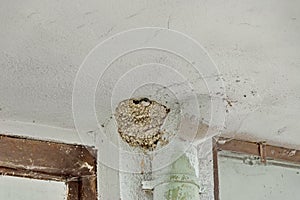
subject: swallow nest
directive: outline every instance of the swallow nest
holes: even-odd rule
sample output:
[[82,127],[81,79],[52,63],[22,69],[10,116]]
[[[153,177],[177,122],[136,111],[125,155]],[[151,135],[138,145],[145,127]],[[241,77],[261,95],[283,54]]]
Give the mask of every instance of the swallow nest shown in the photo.
[[119,133],[121,138],[131,146],[136,147],[140,147],[144,149],[151,150],[155,149],[162,137],[163,133],[161,130],[161,128],[167,116],[170,111],[167,107],[155,101],[150,100],[146,98],[139,99],[130,99],[120,102],[115,111],[115,116],[118,128]]

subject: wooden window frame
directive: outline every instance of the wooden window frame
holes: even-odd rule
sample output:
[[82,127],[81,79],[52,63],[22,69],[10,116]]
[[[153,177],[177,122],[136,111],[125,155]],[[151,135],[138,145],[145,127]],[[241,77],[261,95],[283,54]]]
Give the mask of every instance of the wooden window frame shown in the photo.
[[97,200],[97,151],[93,148],[80,145],[68,144],[46,141],[7,135],[0,135],[0,174],[3,175],[14,176],[28,178],[65,182],[67,189],[67,200]]
[[290,162],[288,163],[300,164],[300,149],[294,149],[277,146],[272,145],[265,142],[258,142],[246,141],[238,139],[221,137],[214,137],[213,140],[213,165],[214,173],[213,171],[214,179],[214,192],[215,200],[220,200],[219,193],[219,178],[218,155],[218,151],[227,151],[235,153],[239,153],[251,155],[258,156],[263,164],[267,164],[269,159],[277,161]]

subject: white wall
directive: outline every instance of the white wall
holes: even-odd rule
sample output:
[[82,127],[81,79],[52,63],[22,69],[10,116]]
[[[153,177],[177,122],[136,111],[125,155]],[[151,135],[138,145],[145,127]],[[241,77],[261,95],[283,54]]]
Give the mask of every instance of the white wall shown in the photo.
[[[185,0],[132,0],[128,1],[116,0],[107,1],[103,0],[78,0],[56,1],[50,0],[40,1],[36,0],[16,1],[2,0],[0,4],[0,122],[0,133],[18,134],[73,143],[82,143],[75,130],[72,113],[72,91],[74,79],[81,63],[90,50],[102,41],[116,33],[133,28],[149,26],[165,27],[185,33],[200,42],[208,52],[220,70],[226,86],[227,99],[233,104],[228,110],[225,132],[233,135],[238,134],[248,138],[254,137],[283,144],[300,145],[300,125],[299,121],[300,99],[300,58],[299,54],[300,46],[300,2],[296,0],[287,1],[275,0],[265,0],[245,1],[231,0],[227,1]],[[112,199],[118,195],[117,174],[112,170],[101,165],[98,178],[115,177],[112,183],[99,182],[103,194],[113,187]],[[109,193],[102,199],[109,199]]]
[[38,200],[42,199],[47,200],[66,200],[66,185],[62,182],[46,181],[15,177],[5,176],[0,176],[0,199],[7,200]]
[[227,122],[227,130],[252,134],[261,138],[270,139],[286,143],[297,143],[300,139],[297,133],[300,129],[298,121],[299,117],[300,85],[298,76],[300,72],[299,55],[300,41],[299,37],[300,27],[299,1],[295,0],[289,1],[273,0],[257,1],[239,1],[235,0],[225,1],[185,1],[181,0],[175,1],[164,0],[144,1],[137,0],[125,1],[116,0],[108,1],[80,1],[82,0],[60,2],[27,0],[28,1],[0,1],[1,33],[0,42],[1,48],[0,61],[1,65],[0,82],[0,119],[5,120],[13,120],[37,123],[66,128],[74,128],[72,117],[71,98],[73,83],[77,71],[83,60],[90,50],[102,41],[116,33],[133,28],[149,26],[164,27],[180,31],[194,38],[205,47],[218,67],[225,81],[228,99],[235,103],[230,107]]

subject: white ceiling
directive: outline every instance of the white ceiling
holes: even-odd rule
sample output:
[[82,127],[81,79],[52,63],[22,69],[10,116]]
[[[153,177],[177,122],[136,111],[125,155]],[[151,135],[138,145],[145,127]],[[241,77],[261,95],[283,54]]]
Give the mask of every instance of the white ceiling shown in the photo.
[[0,4],[0,115],[3,124],[6,121],[20,121],[70,129],[74,128],[72,112],[72,91],[74,79],[81,63],[92,48],[105,39],[119,32],[133,28],[154,26],[173,29],[184,33],[198,40],[206,49],[220,70],[226,85],[228,100],[232,102],[227,118],[227,128],[225,132],[236,132],[274,141],[300,145],[300,53],[300,1],[265,0],[243,1],[232,0],[228,1],[203,1],[193,0],[189,1],[145,0],[118,1],[80,0],[56,1],[50,0],[40,1],[36,0],[18,1],[2,0]]

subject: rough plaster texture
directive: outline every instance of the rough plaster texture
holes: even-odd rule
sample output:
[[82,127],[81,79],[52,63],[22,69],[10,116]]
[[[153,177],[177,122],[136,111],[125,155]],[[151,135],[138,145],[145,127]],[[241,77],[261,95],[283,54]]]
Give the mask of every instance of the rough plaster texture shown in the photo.
[[[78,0],[55,2],[51,0],[41,1],[32,0],[24,1],[5,1],[0,2],[0,107],[0,125],[1,133],[6,132],[69,142],[81,142],[74,130],[74,123],[72,119],[72,89],[75,76],[83,60],[90,50],[100,42],[118,32],[132,28],[148,26],[158,26],[177,30],[187,34],[199,41],[206,49],[220,70],[222,77],[216,77],[216,81],[223,79],[226,85],[226,96],[220,94],[227,106],[228,111],[225,131],[233,135],[237,133],[244,135],[282,143],[300,145],[300,126],[298,122],[300,117],[300,78],[300,37],[300,2],[296,0],[289,1],[271,0],[239,1],[235,0],[225,1],[211,1],[201,0],[183,1],[156,0],[150,1],[142,0],[120,1],[122,0],[100,1],[92,0],[88,1]],[[112,170],[100,165],[99,178],[110,177],[112,181],[101,185],[101,199],[118,199],[118,175]],[[115,191],[109,194],[109,190]],[[59,134],[54,130],[59,130]]]
[[262,137],[294,143],[298,137],[299,125],[296,121],[299,117],[299,60],[299,1],[255,1],[241,2],[232,0],[228,2],[206,1],[129,1],[66,1],[60,2],[46,1],[42,2],[32,0],[24,2],[1,1],[1,28],[0,36],[1,52],[0,61],[1,65],[0,84],[0,116],[2,120],[14,120],[38,123],[67,128],[74,128],[72,119],[71,102],[72,85],[79,66],[89,51],[97,44],[115,33],[132,28],[146,26],[155,26],[166,27],[184,32],[199,41],[208,51],[220,70],[226,83],[228,99],[233,102],[228,115],[228,129],[255,134]]
[[[212,152],[211,152],[202,157],[200,157],[199,160],[199,178],[201,182],[200,183],[201,190],[200,197],[201,200],[214,200],[214,190],[213,171],[213,163]],[[209,140],[202,144],[206,146],[206,148],[211,147],[212,149],[212,142]],[[200,145],[197,151],[201,151],[197,153],[200,155],[202,154],[201,149],[202,149]]]

